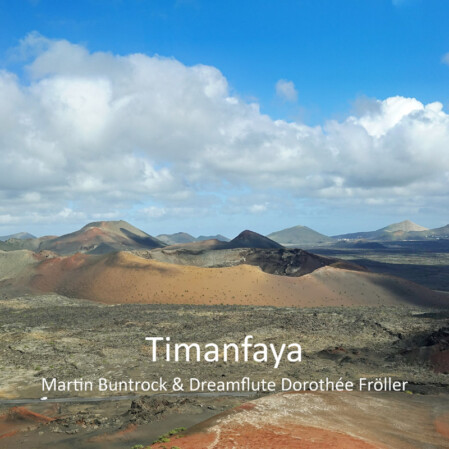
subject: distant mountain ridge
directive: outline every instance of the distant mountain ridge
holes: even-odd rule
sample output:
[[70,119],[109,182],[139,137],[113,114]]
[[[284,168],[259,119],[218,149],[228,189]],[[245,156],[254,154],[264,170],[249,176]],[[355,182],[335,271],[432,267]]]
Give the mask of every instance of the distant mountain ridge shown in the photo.
[[154,237],[124,221],[119,221],[101,221],[89,223],[77,231],[60,236],[46,236],[37,238],[27,233],[17,233],[0,238],[0,250],[8,251],[21,250],[30,250],[36,252],[48,250],[60,255],[74,254],[78,252],[90,254],[102,254],[119,251],[148,250],[170,246],[186,247],[199,250],[210,249],[256,248],[265,249],[273,249],[285,247],[310,248],[325,246],[337,246],[352,245],[356,242],[361,241],[354,248],[376,249],[371,245],[362,242],[380,242],[385,243],[399,241],[436,241],[442,239],[449,239],[449,224],[438,228],[429,229],[407,220],[389,225],[374,231],[350,233],[329,237],[305,226],[300,225],[284,229],[264,236],[246,229],[231,241],[222,235],[194,237],[187,233],[164,234]]
[[33,239],[37,238],[33,235],[29,233],[25,232],[21,232],[13,234],[4,236],[0,236],[0,241],[6,241],[10,239],[15,239],[22,240],[29,239]]
[[448,225],[438,228],[430,229],[427,231],[422,231],[424,235],[428,237],[441,238],[449,238],[449,223]]
[[435,238],[449,238],[449,225],[440,228],[430,229],[414,223],[409,220],[406,220],[401,222],[392,224],[374,231],[350,233],[334,236],[334,238],[341,240],[371,240],[389,242],[387,241],[410,240],[423,240]]
[[230,240],[229,238],[220,234],[215,234],[217,235],[204,236],[206,235],[201,235],[198,237],[197,237],[196,241],[201,242],[199,241],[213,240],[217,240],[225,242],[229,242]]
[[162,241],[168,245],[172,245],[188,243],[199,242],[209,240],[217,240],[225,242],[229,242],[231,240],[226,237],[220,234],[215,235],[211,236],[206,236],[202,235],[196,238],[190,234],[183,232],[179,232],[172,234],[161,234],[157,236],[157,240],[158,239]]
[[[349,233],[329,237],[305,226],[300,225],[274,232],[267,235],[267,237],[285,246],[290,247],[294,246],[302,248],[310,248],[320,246],[326,246],[339,245],[339,242],[346,240],[353,241],[376,241],[383,242],[407,240],[426,240],[449,239],[449,225],[438,228],[430,229],[415,223],[409,220],[405,220],[398,223],[394,223],[374,231]],[[361,244],[357,246],[361,249],[364,245]]]
[[[216,239],[198,240],[189,234],[180,232],[172,235],[164,234],[154,237],[137,228],[125,221],[102,221],[89,223],[77,231],[63,235],[22,240],[14,239],[7,242],[0,242],[0,250],[8,251],[22,249],[26,249],[37,252],[46,250],[51,251],[59,255],[69,255],[77,253],[96,254],[104,254],[121,251],[148,250],[169,246],[198,245],[198,248],[221,249],[249,248],[270,249],[284,248],[279,244],[266,237],[249,230],[245,230],[232,240],[225,241]],[[227,238],[219,235],[220,238]]]
[[195,242],[196,238],[189,234],[184,232],[177,232],[179,233],[169,234],[161,234],[156,236],[156,238],[165,243],[168,245],[170,245],[182,243],[188,243]]
[[79,230],[65,235],[37,238],[26,240],[9,240],[0,245],[0,249],[6,250],[27,249],[33,251],[41,251],[45,250],[54,252],[60,255],[67,255],[76,253],[101,254],[117,251],[122,251],[138,249],[150,249],[166,246],[166,244],[126,222],[121,220],[119,221],[107,221],[93,222],[86,225]]
[[172,247],[178,249],[195,250],[199,251],[204,250],[224,250],[244,248],[261,249],[282,249],[283,246],[267,237],[250,230],[244,230],[232,240],[225,241],[216,239],[216,238],[204,240],[197,240],[192,242],[173,244]]

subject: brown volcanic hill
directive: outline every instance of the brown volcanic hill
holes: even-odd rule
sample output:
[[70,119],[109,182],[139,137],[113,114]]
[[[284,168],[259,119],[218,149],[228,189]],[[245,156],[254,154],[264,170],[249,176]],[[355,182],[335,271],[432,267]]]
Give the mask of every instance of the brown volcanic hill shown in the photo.
[[222,245],[222,248],[232,249],[233,248],[250,248],[271,249],[282,248],[282,245],[274,241],[269,238],[262,235],[249,230],[245,230],[236,237],[229,242]]
[[443,307],[448,305],[447,296],[395,277],[377,274],[353,271],[327,266],[300,277],[273,275],[262,271],[259,267],[246,265],[218,268],[205,268],[169,264],[141,258],[126,251],[113,254],[95,255],[78,254],[68,257],[59,257],[42,261],[35,265],[33,279],[29,284],[34,290],[42,292],[54,292],[71,297],[84,298],[111,304],[122,303],[233,304],[307,307],[318,306],[339,306],[362,305],[372,306],[408,304]]
[[404,221],[397,223],[392,224],[385,227],[379,230],[380,231],[395,232],[400,231],[404,232],[408,232],[425,231],[429,229],[413,222],[409,220],[404,220]]
[[292,227],[268,234],[269,238],[285,246],[297,246],[302,248],[314,246],[328,245],[329,244],[335,243],[335,239],[334,239],[305,226],[300,225]]
[[156,248],[165,246],[164,243],[124,221],[105,221],[89,223],[78,231],[45,241],[40,244],[39,250],[50,250],[62,255],[74,254],[78,252],[94,254],[103,254],[116,251],[145,248]]

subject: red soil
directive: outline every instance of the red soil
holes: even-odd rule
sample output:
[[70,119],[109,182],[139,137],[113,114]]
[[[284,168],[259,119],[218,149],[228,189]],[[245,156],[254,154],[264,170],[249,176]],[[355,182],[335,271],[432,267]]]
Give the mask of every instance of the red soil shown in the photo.
[[445,349],[447,350],[441,350],[432,354],[430,358],[430,362],[435,372],[444,373],[449,373],[449,349]]
[[279,394],[262,398],[216,416],[194,427],[184,435],[174,437],[167,443],[159,443],[149,446],[153,449],[176,446],[182,449],[294,449],[423,449],[431,447],[441,449],[449,449],[449,403],[434,397],[416,397],[404,394],[332,393]]
[[435,428],[438,433],[442,435],[449,441],[449,413],[438,417],[435,421]]
[[[328,430],[298,425],[290,427],[287,432],[285,428],[265,424],[262,429],[243,425],[221,428],[220,434],[214,433],[198,433],[174,440],[169,443],[184,449],[197,449],[201,448],[228,449],[240,448],[251,449],[340,449],[386,449],[385,446],[371,444],[349,435]],[[165,444],[156,444],[150,447],[156,449],[163,448]]]
[[15,430],[5,433],[1,433],[4,429],[2,431],[2,426],[0,423],[0,439],[2,439],[12,437],[18,433],[19,431],[20,430]]
[[58,246],[65,245],[68,243],[77,243],[82,244],[91,243],[98,240],[102,241],[105,240],[112,240],[108,233],[97,227],[92,227],[82,232],[63,237],[53,242],[53,245],[57,248]]
[[30,287],[43,292],[55,292],[68,296],[89,299],[111,304],[122,303],[235,304],[309,307],[313,306],[392,305],[411,303],[430,306],[447,304],[447,297],[401,279],[387,276],[325,267],[303,277],[290,277],[267,274],[255,266],[243,265],[226,268],[203,268],[170,264],[144,259],[129,253],[122,252],[103,256],[78,254],[68,257],[58,257],[43,261],[37,265]]
[[46,423],[50,422],[55,419],[32,411],[24,407],[12,407],[9,411],[5,416],[7,421],[28,421],[40,423]]
[[0,416],[0,439],[11,437],[15,435],[19,432],[28,428],[33,424],[39,424],[51,422],[55,419],[29,410],[24,407],[13,407],[5,414]]

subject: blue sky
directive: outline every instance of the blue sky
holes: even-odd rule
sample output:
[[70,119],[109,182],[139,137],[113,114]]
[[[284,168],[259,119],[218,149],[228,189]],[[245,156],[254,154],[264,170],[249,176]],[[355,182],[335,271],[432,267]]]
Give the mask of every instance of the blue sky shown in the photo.
[[62,38],[77,43],[84,43],[92,51],[109,51],[120,54],[140,52],[173,57],[188,65],[201,63],[217,67],[225,74],[232,88],[244,96],[257,98],[263,110],[276,117],[287,117],[298,112],[293,109],[283,107],[275,100],[273,87],[277,80],[283,78],[294,81],[299,93],[300,112],[308,123],[316,123],[348,112],[358,95],[381,98],[397,95],[419,98],[423,102],[441,101],[446,104],[449,100],[448,69],[441,62],[442,56],[449,51],[449,3],[444,0],[302,0],[265,1],[135,0],[89,0],[69,1],[21,0],[15,1],[1,1],[0,30],[0,50],[3,55],[29,32],[35,30],[48,38]]
[[[122,1],[0,1],[0,63],[4,74],[15,74],[23,104],[47,104],[57,91],[63,104],[78,91],[95,92],[98,87],[111,101],[120,97],[117,78],[108,79],[110,69],[127,71],[124,59],[139,52],[151,58],[156,55],[179,62],[180,66],[145,65],[149,79],[154,75],[156,84],[166,79],[167,106],[174,103],[170,95],[180,81],[177,70],[187,86],[176,100],[182,103],[189,93],[192,74],[184,70],[199,65],[216,69],[220,76],[209,71],[196,75],[200,81],[226,83],[226,88],[212,94],[240,102],[238,111],[225,111],[217,102],[197,111],[197,116],[218,114],[214,123],[228,140],[212,135],[197,122],[190,125],[198,135],[184,135],[188,156],[179,149],[182,141],[167,143],[155,132],[128,145],[111,149],[111,142],[90,141],[90,153],[84,153],[78,144],[61,140],[61,123],[55,128],[51,110],[39,137],[43,147],[23,149],[12,135],[0,142],[4,156],[20,153],[22,162],[35,159],[49,177],[66,169],[70,183],[62,180],[47,186],[37,174],[20,183],[17,177],[0,185],[4,205],[0,212],[0,232],[26,229],[38,233],[69,231],[90,218],[126,218],[152,233],[186,230],[195,234],[220,232],[231,236],[245,227],[264,233],[300,223],[329,234],[382,227],[392,221],[412,218],[431,228],[449,223],[447,211],[448,176],[446,140],[449,93],[449,3],[443,0],[359,0],[211,1],[189,0],[163,1],[138,0]],[[128,155],[129,164],[144,167],[141,184],[128,188],[129,180],[105,173],[97,175],[88,167],[86,154],[98,156],[97,163],[104,161],[107,144],[111,155]],[[42,111],[37,107],[27,120],[31,125],[19,132],[33,134]],[[168,136],[178,133],[177,121],[164,120],[160,125]],[[249,124],[236,143],[235,113]],[[245,164],[257,169],[257,162],[272,155],[277,169],[261,164],[258,170],[240,169]],[[102,73],[94,61],[97,53],[110,57]],[[373,174],[369,169],[373,152],[384,159]],[[118,137],[126,141],[127,132],[136,134],[137,117]],[[108,88],[76,83],[74,79],[106,82]],[[51,150],[61,158],[60,164],[44,162]],[[334,163],[320,168],[320,160],[328,154],[336,158]],[[136,90],[147,95],[149,87],[135,78]],[[85,159],[79,167],[71,159],[78,150]],[[183,103],[187,115],[201,99]],[[353,129],[354,122],[368,134],[369,142]],[[227,162],[249,152],[233,169]],[[295,168],[298,177],[310,177],[307,188],[295,178]],[[79,57],[79,65],[68,73],[63,70]],[[269,118],[273,131],[264,131],[265,113]],[[41,205],[30,213],[29,203],[38,200]],[[15,110],[14,117],[23,117],[27,108]],[[434,126],[424,131],[421,126],[431,120]],[[248,112],[249,105],[257,104],[258,112]],[[420,145],[414,144],[423,136],[431,136]],[[3,171],[10,173],[12,168],[3,162]],[[405,144],[404,134],[416,138]],[[97,104],[91,111],[107,111]],[[391,98],[403,98],[395,102],[381,103]],[[75,134],[87,131],[82,124]],[[298,124],[293,132],[288,123]],[[107,190],[102,203],[97,199]],[[146,110],[148,121],[154,113]],[[276,119],[284,122],[279,130]],[[318,154],[324,146],[328,153]],[[274,147],[266,149],[268,140]]]

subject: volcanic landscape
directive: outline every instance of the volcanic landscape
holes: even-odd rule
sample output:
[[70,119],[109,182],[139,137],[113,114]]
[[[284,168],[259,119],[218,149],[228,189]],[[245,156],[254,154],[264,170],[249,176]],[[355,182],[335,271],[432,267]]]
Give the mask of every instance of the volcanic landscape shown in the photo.
[[[420,268],[426,273],[445,272],[448,249],[443,231],[429,230],[407,222],[366,235],[327,237],[301,226],[265,236],[246,230],[231,240],[220,235],[195,238],[185,233],[154,237],[123,221],[90,223],[72,234],[36,238],[27,234],[10,236],[0,243],[0,448],[45,447],[130,448],[135,445],[158,448],[375,448],[449,448],[449,298],[444,278],[426,276],[425,286],[417,274]],[[248,375],[253,380],[269,379],[318,380],[322,378],[351,380],[386,377],[408,382],[407,391],[392,393],[356,392],[332,393],[220,394],[140,395],[117,393],[118,397],[82,392],[53,392],[42,402],[41,378],[94,380],[104,376],[110,379],[158,380],[161,376],[168,379],[238,380]],[[284,360],[277,370],[270,364],[227,362],[213,363],[150,361],[146,336],[170,336],[178,342],[217,343],[241,342],[247,334],[266,344],[302,342],[304,360],[298,365]],[[418,244],[426,250],[416,251]]]

